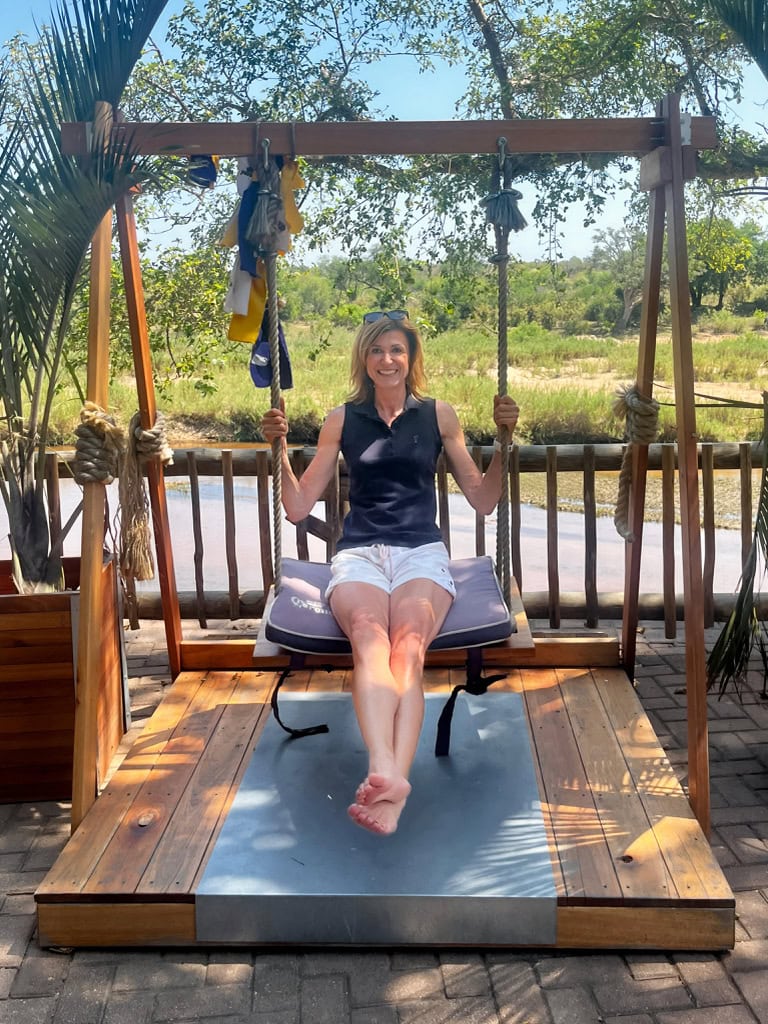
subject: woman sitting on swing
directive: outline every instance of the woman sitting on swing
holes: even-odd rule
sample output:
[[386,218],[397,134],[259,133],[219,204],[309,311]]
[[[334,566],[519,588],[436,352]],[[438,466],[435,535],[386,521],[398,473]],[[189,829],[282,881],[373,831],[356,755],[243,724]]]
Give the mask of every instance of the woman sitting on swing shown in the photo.
[[[369,754],[368,774],[357,789],[347,814],[359,825],[381,835],[394,833],[411,788],[408,778],[425,714],[422,679],[426,650],[439,631],[455,595],[448,554],[436,522],[435,472],[439,452],[444,449],[454,478],[471,506],[485,516],[493,511],[501,495],[501,463],[498,446],[484,476],[467,450],[456,412],[448,403],[424,397],[425,378],[421,337],[404,310],[367,313],[353,346],[351,371],[352,391],[348,402],[330,412],[321,429],[315,457],[299,480],[292,471],[287,453],[288,423],[283,409],[269,409],[260,426],[267,442],[282,438],[282,501],[289,520],[295,523],[307,516],[330,482],[341,450],[349,472],[349,510],[332,564],[332,578],[327,591],[332,612],[351,644],[353,660],[353,701],[362,737]],[[512,398],[495,396],[493,415],[497,427],[514,431],[520,410]]]

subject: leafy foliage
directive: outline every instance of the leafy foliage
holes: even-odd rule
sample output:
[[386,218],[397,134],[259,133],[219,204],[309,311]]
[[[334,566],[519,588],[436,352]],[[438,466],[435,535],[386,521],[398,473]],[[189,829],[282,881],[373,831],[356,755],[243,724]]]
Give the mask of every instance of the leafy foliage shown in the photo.
[[65,338],[91,237],[100,221],[123,193],[148,174],[131,152],[129,141],[115,142],[96,133],[91,154],[78,160],[61,153],[60,126],[64,121],[93,121],[98,102],[117,103],[141,48],[165,4],[164,0],[80,0],[76,8],[60,3],[49,28],[26,60],[26,75],[12,94],[5,90],[0,96],[3,130],[0,170],[0,338],[3,370],[0,392],[7,436],[0,450],[0,491],[9,515],[15,580],[19,589],[56,585],[60,577],[60,545],[51,549],[44,495],[44,463],[51,406],[65,359]]

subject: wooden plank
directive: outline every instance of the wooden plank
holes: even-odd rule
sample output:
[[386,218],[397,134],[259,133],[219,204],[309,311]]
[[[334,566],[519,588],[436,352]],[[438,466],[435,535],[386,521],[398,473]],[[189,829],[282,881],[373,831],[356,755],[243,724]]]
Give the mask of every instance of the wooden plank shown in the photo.
[[[33,607],[27,612],[21,608],[21,597],[17,603],[12,597],[4,597],[0,605],[0,646],[15,642],[14,638],[2,635],[19,630],[27,643],[31,638],[36,638],[36,645],[40,644],[41,631],[45,631],[47,637],[50,631],[60,630],[62,636],[68,629],[71,637],[71,617],[69,596],[63,595],[62,607],[60,611],[36,611],[34,607],[34,595],[29,595],[33,600]],[[34,622],[35,628],[27,632],[30,622]],[[39,601],[40,607],[45,608],[47,602]],[[13,609],[19,607],[18,611]]]
[[[153,372],[132,196],[128,192],[116,203],[116,217],[125,290],[141,426],[145,430],[152,430],[158,424]],[[154,534],[157,571],[164,612],[166,643],[171,673],[174,678],[180,671],[181,618],[176,583],[163,469],[158,460],[153,458],[148,461],[146,471]]]
[[735,943],[735,921],[733,912],[726,909],[641,907],[631,904],[625,907],[573,906],[559,907],[557,913],[557,947],[567,949],[620,949],[709,950],[713,951],[731,949]]
[[585,445],[584,452],[583,492],[585,561],[584,570],[586,614],[585,625],[590,628],[596,628],[599,622],[597,580],[597,508],[595,486],[595,445]]
[[558,628],[560,624],[559,590],[558,519],[557,467],[557,451],[555,446],[548,445],[546,449],[546,518],[549,612],[549,623],[551,628]]
[[[635,383],[640,395],[647,400],[652,399],[659,309],[666,205],[664,192],[653,190],[649,200],[648,227],[646,242],[639,348]],[[633,443],[631,457],[631,487],[629,499],[628,518],[630,537],[625,544],[625,566],[624,599],[622,613],[622,661],[629,675],[633,677],[636,653],[636,640],[639,612],[638,607],[647,470],[648,466],[648,445]]]
[[523,672],[521,677],[538,771],[542,786],[542,807],[548,831],[554,836],[563,887],[563,895],[570,899],[582,899],[599,897],[619,899],[622,894],[614,864],[607,846],[595,800],[588,786],[580,752],[563,701],[557,677],[553,670],[538,670],[534,672]]
[[713,445],[709,443],[701,444],[702,521],[703,543],[703,560],[702,579],[704,607],[704,625],[707,629],[715,624],[713,591],[716,549]]
[[270,713],[269,704],[265,704],[273,678],[272,674],[248,673],[246,680],[236,677],[236,685],[211,737],[202,752],[189,781],[178,801],[135,890],[138,894],[192,892],[195,879],[199,874],[212,838],[232,801],[240,778],[248,763],[264,724]]
[[229,618],[235,621],[239,616],[239,589],[236,544],[236,525],[234,491],[234,480],[231,450],[223,450],[222,455],[222,480],[224,515],[224,537],[230,609]]
[[[184,155],[213,152],[224,156],[249,156],[259,150],[259,140],[270,138],[270,153],[310,156],[498,153],[498,137],[506,137],[510,153],[577,153],[602,152],[636,154],[649,152],[665,141],[663,127],[656,118],[610,118],[571,120],[408,121],[309,123],[171,123],[153,124],[129,122],[115,126],[115,135],[129,138],[132,151],[142,154]],[[693,149],[714,148],[717,143],[714,117],[691,118],[691,142]],[[76,155],[87,151],[86,125],[82,123],[62,124],[62,147],[65,154]]]
[[741,503],[740,512],[741,546],[741,556],[742,568],[746,563],[752,542],[754,530],[752,506],[752,470],[751,447],[750,442],[742,442],[739,446],[739,472]]
[[74,680],[74,668],[72,660],[71,629],[69,643],[63,641],[41,647],[21,646],[7,646],[0,642],[0,650],[2,650],[2,667],[0,667],[0,681],[4,678],[18,678],[14,675],[8,676],[12,670],[12,666],[42,666],[49,662],[53,665],[64,663],[69,665],[70,675]]
[[204,549],[200,500],[199,479],[196,454],[193,450],[188,453],[188,459],[193,537],[193,556],[196,602],[198,624],[202,628],[207,628],[207,619],[205,609],[205,591],[203,565],[204,555]]
[[204,682],[196,691],[184,717],[173,731],[146,776],[100,859],[97,870],[83,887],[83,893],[91,894],[130,893],[135,890],[211,736],[214,732],[235,683],[233,673],[208,673]]
[[592,673],[599,693],[612,721],[614,730],[640,799],[653,828],[656,840],[675,884],[678,894],[682,899],[703,900],[734,906],[733,895],[718,862],[715,858],[668,760],[656,737],[650,722],[635,692],[621,672],[595,669]]
[[710,805],[707,706],[707,678],[703,614],[703,595],[698,487],[698,468],[695,400],[695,376],[692,357],[691,324],[683,174],[682,170],[679,96],[666,96],[662,111],[669,125],[669,143],[673,151],[673,181],[665,187],[668,216],[668,261],[678,454],[685,631],[685,665],[688,719],[689,796],[702,829],[708,834],[710,826]]
[[[77,698],[75,718],[71,820],[73,831],[97,797],[97,717],[100,665],[101,575],[105,526],[106,488],[103,482],[91,481],[83,484],[83,496],[79,615],[77,649]],[[90,294],[86,398],[106,411],[108,402],[112,218],[111,209],[103,218],[94,235],[91,247]],[[108,103],[97,102],[95,116],[103,131],[110,132],[113,111]]]
[[672,443],[662,447],[662,555],[663,595],[665,630],[665,637],[671,639],[676,637],[676,620],[675,547],[675,447]]
[[41,946],[110,947],[135,946],[187,946],[195,943],[195,910],[193,902],[127,904],[116,901],[109,903],[83,903],[72,905],[38,904],[38,941]]
[[673,879],[665,865],[647,815],[640,801],[610,719],[595,685],[591,672],[583,670],[558,669],[557,673],[571,725],[583,761],[586,781],[595,798],[597,811],[624,898],[651,899],[673,898],[678,896]]
[[259,451],[256,456],[257,498],[258,528],[263,586],[266,594],[274,584],[274,568],[272,558],[271,529],[271,517],[269,513],[269,453],[265,451]]
[[80,892],[95,870],[101,856],[134,800],[142,784],[193,701],[205,678],[202,674],[184,673],[173,683],[106,788],[91,808],[38,889],[37,894],[38,901]]

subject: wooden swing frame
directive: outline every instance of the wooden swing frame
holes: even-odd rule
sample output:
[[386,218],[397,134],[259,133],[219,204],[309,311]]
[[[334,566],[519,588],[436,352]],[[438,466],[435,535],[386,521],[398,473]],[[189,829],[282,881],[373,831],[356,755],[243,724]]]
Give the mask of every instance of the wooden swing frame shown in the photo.
[[[498,153],[498,138],[505,137],[509,153],[630,154],[640,158],[640,188],[651,192],[636,385],[644,398],[652,395],[664,235],[667,230],[682,530],[689,779],[689,803],[705,836],[710,830],[710,804],[702,573],[699,523],[698,466],[683,184],[695,176],[695,151],[717,146],[714,119],[681,115],[677,95],[663,100],[653,118],[541,121],[204,124],[112,124],[112,133],[129,138],[137,153],[182,156],[210,153],[235,157],[256,155],[267,138],[271,155],[321,156]],[[98,609],[88,602],[92,575],[102,559],[104,486],[95,483],[86,485],[82,556],[82,618],[80,624],[72,822],[74,831],[96,799],[94,661],[100,640]],[[169,661],[174,678],[184,670],[234,668],[223,648],[232,644],[190,643],[183,641],[162,467],[149,463],[148,478]],[[117,206],[116,213],[142,427],[154,427],[156,406],[132,197],[127,195]],[[104,218],[93,247],[89,347],[88,398],[107,406],[111,216]],[[647,445],[632,446],[633,480],[628,519],[633,539],[625,544],[626,567],[620,662],[630,679],[634,673],[647,456]],[[63,149],[72,155],[88,151],[92,125],[68,123],[62,130]],[[718,944],[732,926],[731,901],[720,898],[713,905],[729,916],[716,928]],[[251,668],[272,668],[281,663],[272,653],[248,662]],[[590,662],[588,649],[574,664],[606,665],[592,640],[596,659]],[[521,664],[503,650],[492,655],[491,664]]]

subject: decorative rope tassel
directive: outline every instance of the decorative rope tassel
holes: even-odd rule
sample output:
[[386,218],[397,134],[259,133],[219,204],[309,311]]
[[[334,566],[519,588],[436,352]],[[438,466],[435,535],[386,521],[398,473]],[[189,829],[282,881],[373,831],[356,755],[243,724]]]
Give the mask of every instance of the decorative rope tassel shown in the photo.
[[518,201],[523,198],[522,193],[511,187],[512,171],[512,158],[506,154],[506,139],[502,137],[498,141],[500,153],[493,166],[490,194],[482,201],[486,208],[486,220],[496,228],[504,230],[508,236],[510,231],[520,231],[528,225],[518,206]]
[[625,447],[622,460],[614,522],[617,531],[623,539],[630,542],[635,539],[629,525],[629,508],[632,480],[632,444],[650,444],[656,437],[658,430],[659,403],[655,399],[643,396],[635,383],[617,389],[613,407],[614,416],[626,418],[626,431],[629,444]]
[[143,581],[154,578],[154,568],[150,524],[150,509],[142,469],[143,464],[155,457],[165,464],[171,463],[173,453],[166,439],[163,418],[159,413],[154,427],[149,430],[142,429],[140,415],[137,411],[132,418],[129,428],[129,436],[122,460],[119,485],[119,495],[121,514],[120,568],[124,579]]
[[94,482],[109,484],[118,476],[120,458],[125,446],[125,439],[123,430],[107,412],[91,401],[84,404],[80,414],[80,425],[74,430],[77,438],[74,461],[72,467],[75,480],[81,485]]
[[258,197],[246,231],[247,242],[260,254],[275,252],[279,249],[278,241],[285,235],[287,228],[281,193],[280,171],[277,161],[269,156],[269,140],[264,139],[262,143],[264,147],[264,159],[254,159],[254,171],[258,185]]

